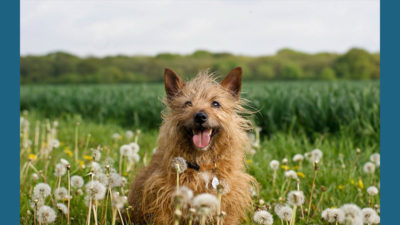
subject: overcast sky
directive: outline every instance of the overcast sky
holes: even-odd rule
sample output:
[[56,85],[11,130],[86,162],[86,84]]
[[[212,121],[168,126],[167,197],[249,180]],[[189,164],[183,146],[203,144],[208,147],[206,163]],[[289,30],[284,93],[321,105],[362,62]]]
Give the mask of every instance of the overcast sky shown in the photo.
[[312,53],[321,51],[344,52],[353,47],[361,47],[373,52],[379,51],[380,13],[379,0],[347,1],[310,0],[306,1],[297,0],[293,1],[284,0],[268,1],[132,1],[101,0],[91,1],[55,0],[49,1],[21,0],[21,54],[43,54],[58,50],[66,51],[83,56],[92,55],[100,56],[120,54],[134,55],[139,54],[152,55],[162,52],[169,52],[187,54],[199,49],[231,52],[236,54],[255,55],[269,55],[284,47],[288,47]]

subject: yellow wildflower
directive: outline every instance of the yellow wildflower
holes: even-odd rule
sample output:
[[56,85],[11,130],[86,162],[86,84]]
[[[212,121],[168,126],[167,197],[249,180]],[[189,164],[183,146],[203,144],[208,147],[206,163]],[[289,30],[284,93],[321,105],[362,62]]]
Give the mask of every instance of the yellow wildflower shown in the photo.
[[289,170],[291,168],[289,166],[285,165],[281,165],[281,168],[285,170]]
[[92,160],[92,156],[86,155],[84,155],[83,158],[90,161]]
[[37,158],[38,157],[34,154],[29,154],[28,159],[32,161],[35,161]]
[[355,183],[354,179],[351,179],[350,182],[352,185],[355,185]]
[[85,168],[85,165],[83,160],[79,160],[78,162],[81,167],[81,168]]
[[68,156],[72,157],[73,155],[72,151],[67,147],[64,149],[64,151]]
[[253,161],[250,159],[248,159],[247,162],[247,164],[252,164]]
[[297,165],[291,168],[294,170],[300,169],[299,168],[299,166]]
[[358,181],[358,187],[362,189],[364,188],[364,185],[362,180],[360,178]]
[[297,175],[303,178],[305,178],[305,174],[301,172],[297,172]]
[[344,185],[338,185],[338,189],[341,190],[345,189],[344,188]]

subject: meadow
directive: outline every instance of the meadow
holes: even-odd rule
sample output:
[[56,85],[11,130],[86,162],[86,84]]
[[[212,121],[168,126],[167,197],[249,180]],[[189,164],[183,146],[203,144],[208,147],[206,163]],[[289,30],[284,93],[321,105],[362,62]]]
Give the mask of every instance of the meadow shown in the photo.
[[[379,188],[380,175],[379,146],[379,83],[367,81],[311,82],[282,82],[246,83],[242,95],[249,100],[248,107],[256,111],[250,116],[256,128],[250,135],[253,144],[245,160],[247,171],[259,182],[259,190],[254,190],[254,210],[248,213],[249,219],[242,224],[273,224],[295,224],[377,224],[380,207]],[[119,214],[133,209],[126,205],[125,198],[136,173],[148,163],[155,148],[162,105],[159,100],[164,96],[162,84],[150,84],[126,85],[81,85],[75,86],[25,85],[21,87],[21,198],[20,202],[21,224],[87,224],[90,217],[90,224],[130,223],[129,218],[120,221]],[[93,194],[96,179],[103,189],[103,197]],[[131,143],[132,157],[127,157],[120,147]],[[81,176],[85,184],[76,181],[73,176]],[[294,201],[293,196],[298,196],[301,201]],[[51,208],[42,208],[44,204]],[[356,205],[343,205],[349,203]]]

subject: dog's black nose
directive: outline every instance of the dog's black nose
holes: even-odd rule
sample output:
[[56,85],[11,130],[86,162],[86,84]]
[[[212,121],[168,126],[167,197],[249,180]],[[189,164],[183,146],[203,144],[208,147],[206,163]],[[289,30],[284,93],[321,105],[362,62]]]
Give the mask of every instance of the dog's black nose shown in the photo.
[[194,117],[194,121],[199,124],[201,124],[205,122],[206,122],[208,117],[206,113],[201,111],[201,112],[196,113]]

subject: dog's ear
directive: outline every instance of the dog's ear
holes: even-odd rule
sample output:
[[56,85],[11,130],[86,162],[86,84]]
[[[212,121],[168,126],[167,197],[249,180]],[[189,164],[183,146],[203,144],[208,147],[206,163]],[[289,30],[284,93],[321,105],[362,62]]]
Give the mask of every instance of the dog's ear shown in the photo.
[[168,68],[165,68],[164,75],[165,90],[167,95],[168,100],[169,99],[172,99],[182,88],[184,84],[184,83],[177,73],[176,73],[172,70]]
[[238,98],[240,97],[241,85],[242,71],[241,67],[236,67],[227,75],[221,83],[221,85],[229,91],[231,92],[234,97]]

